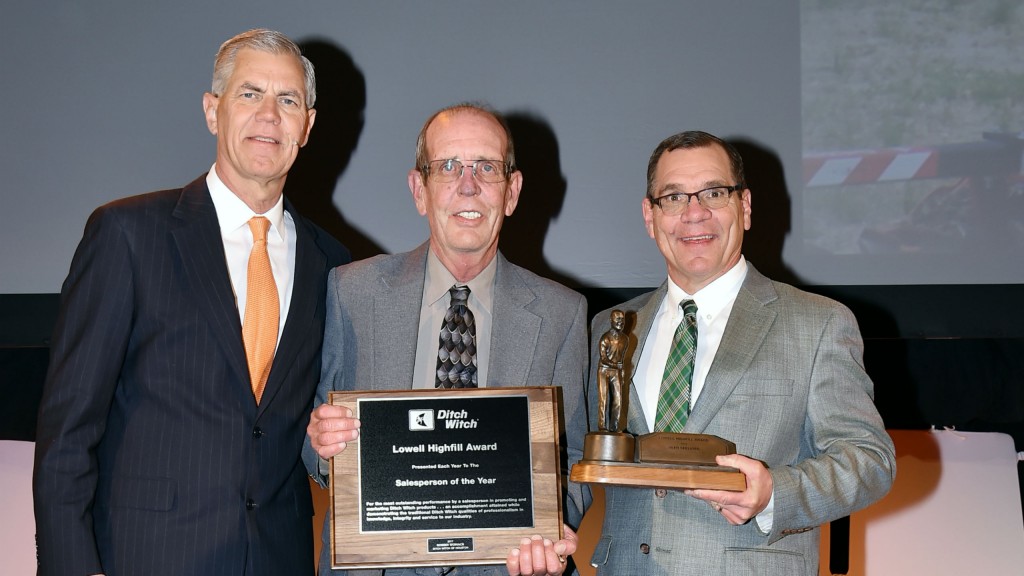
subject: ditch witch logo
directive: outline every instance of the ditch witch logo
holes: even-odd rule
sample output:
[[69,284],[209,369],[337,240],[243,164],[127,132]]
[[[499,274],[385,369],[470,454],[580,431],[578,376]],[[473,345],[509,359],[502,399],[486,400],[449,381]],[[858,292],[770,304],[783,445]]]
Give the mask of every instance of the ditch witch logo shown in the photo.
[[435,419],[444,422],[444,428],[449,429],[475,429],[478,425],[478,420],[469,418],[466,410],[437,410],[435,415],[435,409],[414,409],[409,411],[409,431],[430,431],[435,429]]

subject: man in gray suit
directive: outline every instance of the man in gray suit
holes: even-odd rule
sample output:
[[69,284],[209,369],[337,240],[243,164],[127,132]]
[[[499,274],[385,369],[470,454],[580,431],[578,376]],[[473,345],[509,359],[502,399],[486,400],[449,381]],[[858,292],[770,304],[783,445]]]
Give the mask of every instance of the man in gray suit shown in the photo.
[[[817,575],[820,525],[873,503],[888,492],[895,474],[894,447],[873,404],[873,386],[862,365],[862,341],[853,315],[842,304],[764,278],[741,254],[742,236],[751,225],[751,192],[744,184],[742,159],[731,145],[705,132],[684,132],[664,140],[651,155],[643,214],[648,234],[655,240],[667,263],[668,279],[660,288],[615,307],[635,317],[636,349],[627,362],[627,376],[631,381],[627,430],[636,434],[662,430],[716,435],[735,442],[738,454],[717,457],[718,464],[739,469],[747,479],[745,491],[635,489],[608,487],[602,533],[592,560],[601,575]],[[676,330],[689,313],[696,316],[696,352],[676,409],[658,405],[664,389],[683,384],[665,376],[673,347]],[[609,326],[610,310],[595,316],[591,331],[596,339]]]
[[[418,212],[429,220],[430,240],[411,252],[373,258],[334,269],[329,279],[322,375],[308,429],[304,458],[310,474],[325,486],[326,459],[339,453],[358,436],[359,423],[347,408],[326,404],[329,390],[435,388],[438,378],[439,332],[451,300],[450,288],[468,286],[468,307],[475,319],[476,354],[472,366],[476,385],[490,387],[556,385],[564,387],[565,414],[583,412],[583,386],[587,375],[586,302],[580,294],[509,263],[497,249],[502,220],[515,211],[523,176],[516,170],[512,137],[505,123],[495,112],[477,105],[461,104],[438,111],[424,125],[417,142],[416,165],[407,178]],[[561,574],[566,568],[566,556],[575,551],[575,534],[567,525],[564,540],[526,539],[510,551],[507,567],[461,567],[450,569],[386,570],[386,574],[514,574]],[[577,527],[590,493],[576,486],[566,504],[566,522]],[[571,461],[581,456],[583,430],[566,438]],[[325,525],[320,574],[330,574],[328,521]],[[358,574],[382,574],[379,569]]]

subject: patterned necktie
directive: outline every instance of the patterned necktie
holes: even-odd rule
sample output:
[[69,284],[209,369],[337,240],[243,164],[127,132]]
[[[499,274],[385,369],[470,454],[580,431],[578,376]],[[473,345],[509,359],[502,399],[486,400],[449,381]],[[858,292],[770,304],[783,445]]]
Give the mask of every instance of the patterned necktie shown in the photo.
[[466,286],[454,286],[450,289],[451,301],[440,330],[438,357],[435,385],[439,388],[453,388],[478,387],[476,348],[476,328],[473,313],[466,307],[470,289]]
[[696,319],[697,307],[693,300],[688,300],[680,304],[685,315],[676,330],[672,342],[672,346],[665,369],[657,409],[655,431],[682,432],[690,412],[690,399],[692,379],[697,342],[697,332]]
[[266,217],[256,216],[249,220],[249,225],[254,241],[248,263],[246,304],[243,325],[243,338],[253,391],[257,404],[260,402],[272,364],[278,336],[280,312],[278,293],[267,250],[267,233],[271,223]]

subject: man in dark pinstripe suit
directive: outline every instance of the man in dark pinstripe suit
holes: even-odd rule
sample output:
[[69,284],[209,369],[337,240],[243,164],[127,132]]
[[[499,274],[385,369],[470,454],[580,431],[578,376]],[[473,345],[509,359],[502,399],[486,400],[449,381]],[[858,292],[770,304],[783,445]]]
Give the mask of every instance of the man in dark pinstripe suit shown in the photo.
[[[331,268],[349,260],[346,248],[297,213],[281,194],[287,174],[314,121],[315,82],[312,67],[292,41],[277,32],[255,29],[228,40],[217,54],[212,89],[203,99],[206,123],[217,139],[217,160],[210,172],[182,188],[123,199],[101,207],[90,217],[64,286],[38,425],[34,490],[40,575],[275,575],[312,573],[311,500],[300,451],[320,369],[326,275]],[[266,244],[280,305],[277,345],[264,391],[254,396],[241,329],[247,294],[246,269],[254,240],[247,221],[260,215],[271,222]]]

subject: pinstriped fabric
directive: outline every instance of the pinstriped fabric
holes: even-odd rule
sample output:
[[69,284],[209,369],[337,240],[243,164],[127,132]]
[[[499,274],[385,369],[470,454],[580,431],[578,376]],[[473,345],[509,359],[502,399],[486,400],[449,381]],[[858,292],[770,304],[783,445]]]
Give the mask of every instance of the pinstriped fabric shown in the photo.
[[684,316],[673,336],[672,345],[665,369],[656,414],[655,431],[682,432],[684,428],[690,412],[690,400],[692,379],[697,343],[697,332],[696,319],[697,307],[692,299],[680,303]]
[[312,572],[311,498],[299,454],[319,369],[327,270],[348,259],[342,246],[299,216],[295,218],[297,242],[293,297],[277,354],[285,364],[272,372],[260,406],[253,402],[239,319],[228,276],[216,215],[202,178],[185,187],[122,200],[98,209],[91,217],[65,283],[39,419],[34,495],[40,575],[87,574],[172,576],[184,574],[245,574],[261,576]]

